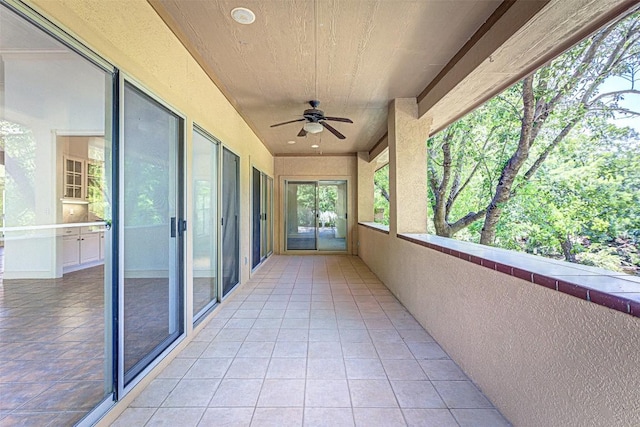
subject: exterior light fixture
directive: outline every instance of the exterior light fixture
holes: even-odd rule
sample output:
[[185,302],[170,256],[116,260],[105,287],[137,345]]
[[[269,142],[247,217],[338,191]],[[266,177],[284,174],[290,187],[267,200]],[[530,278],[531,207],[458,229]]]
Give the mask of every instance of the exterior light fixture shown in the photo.
[[244,25],[252,24],[255,20],[256,16],[255,16],[254,12],[247,8],[241,7],[236,7],[231,12],[231,17],[237,22]]
[[319,148],[319,145],[315,144],[310,147],[316,149]]
[[309,122],[304,124],[303,129],[308,133],[314,134],[322,132],[323,128],[323,127],[320,123],[314,122]]
[[292,140],[288,141],[287,140],[287,144],[292,145],[296,143],[296,141]]

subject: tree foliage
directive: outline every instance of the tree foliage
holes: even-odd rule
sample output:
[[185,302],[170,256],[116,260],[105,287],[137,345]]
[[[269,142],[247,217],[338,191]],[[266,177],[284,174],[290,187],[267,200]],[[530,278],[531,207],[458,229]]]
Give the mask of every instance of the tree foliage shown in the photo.
[[[640,13],[636,12],[603,29],[430,139],[427,144],[429,153],[428,172],[433,225],[438,235],[461,238],[487,244],[557,256],[572,262],[598,263],[592,255],[599,251],[602,259],[614,257],[623,264],[632,264],[637,257],[640,176],[638,172],[640,145],[637,134],[630,129],[616,125],[616,118],[638,116],[624,101],[629,96],[640,96],[636,74],[640,67]],[[609,89],[612,77],[627,82],[624,88]],[[629,248],[623,256],[617,251],[622,241]]]

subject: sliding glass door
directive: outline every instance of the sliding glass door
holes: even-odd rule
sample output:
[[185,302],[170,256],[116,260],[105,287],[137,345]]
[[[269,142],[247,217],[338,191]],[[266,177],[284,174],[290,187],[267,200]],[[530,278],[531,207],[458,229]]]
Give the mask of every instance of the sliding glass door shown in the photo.
[[252,172],[252,269],[261,263],[272,251],[272,194],[273,180],[265,174],[261,172],[257,169],[253,167]]
[[347,180],[333,181],[298,182],[287,181],[285,184],[286,188],[286,217],[285,221],[286,237],[286,247],[288,251],[297,250],[347,251]]
[[226,296],[239,282],[239,168],[239,157],[224,147],[223,152],[222,166],[223,170],[222,175],[222,215],[221,219],[222,231],[222,261],[223,283],[223,296]]
[[218,227],[218,149],[219,145],[212,137],[196,126],[193,133],[192,167],[193,193],[192,201],[193,215],[193,310],[193,319],[195,323],[218,301],[218,249],[217,245]]
[[0,425],[74,425],[87,415],[85,422],[90,423],[112,402],[114,389],[113,350],[113,299],[111,240],[113,137],[112,117],[114,68],[85,51],[24,8],[2,3],[0,9],[0,313]]
[[346,241],[347,233],[347,185],[346,181],[320,181],[318,184],[318,203],[319,207],[318,222],[318,249],[328,251],[347,251],[347,245]]
[[317,192],[317,182],[286,182],[286,249],[289,250],[317,250],[317,232],[316,228],[317,206],[316,194]]
[[122,209],[123,241],[124,245],[122,257],[123,303],[123,354],[124,384],[127,384],[183,333],[182,241],[185,224],[182,211],[182,164],[183,120],[169,109],[126,81],[123,90],[123,138],[121,150],[123,204]]

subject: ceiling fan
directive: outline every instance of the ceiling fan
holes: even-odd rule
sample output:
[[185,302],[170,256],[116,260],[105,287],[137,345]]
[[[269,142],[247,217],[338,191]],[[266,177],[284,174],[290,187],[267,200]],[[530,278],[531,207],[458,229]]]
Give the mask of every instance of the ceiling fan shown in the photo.
[[274,127],[297,122],[307,121],[297,136],[299,137],[303,137],[307,135],[307,133],[319,133],[325,128],[340,139],[345,139],[345,136],[326,122],[329,121],[333,121],[349,123],[353,123],[352,119],[337,117],[329,117],[325,116],[323,111],[318,109],[320,102],[316,100],[308,101],[312,109],[306,109],[303,113],[303,118],[297,119],[272,125],[269,127]]

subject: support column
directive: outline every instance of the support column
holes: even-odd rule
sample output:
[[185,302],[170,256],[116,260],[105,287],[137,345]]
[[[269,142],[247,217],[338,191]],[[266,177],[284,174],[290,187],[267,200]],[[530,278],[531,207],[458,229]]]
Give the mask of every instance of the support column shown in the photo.
[[390,203],[390,232],[393,236],[398,233],[427,233],[427,155],[426,142],[428,138],[432,121],[430,117],[424,116],[418,120],[418,106],[416,98],[400,98],[392,101],[389,106],[388,123]]
[[357,218],[358,222],[374,222],[374,164],[370,163],[368,152],[357,152]]

